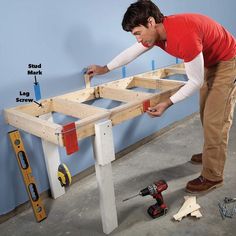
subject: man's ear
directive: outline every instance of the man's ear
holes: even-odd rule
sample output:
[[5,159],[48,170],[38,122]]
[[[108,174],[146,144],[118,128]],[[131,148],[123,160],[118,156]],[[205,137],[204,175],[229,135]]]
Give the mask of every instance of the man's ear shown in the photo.
[[149,23],[152,27],[153,26],[156,24],[154,17],[149,17],[147,21],[148,21],[148,25]]

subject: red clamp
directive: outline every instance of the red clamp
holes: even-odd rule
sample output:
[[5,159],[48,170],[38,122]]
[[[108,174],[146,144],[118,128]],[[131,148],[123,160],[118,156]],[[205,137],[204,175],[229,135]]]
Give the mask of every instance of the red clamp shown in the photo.
[[67,155],[69,155],[79,150],[79,149],[77,138],[76,129],[75,123],[71,123],[64,125],[62,131],[62,135],[64,143],[64,147],[65,145]]
[[150,106],[150,100],[145,100],[143,103],[143,112],[146,112]]

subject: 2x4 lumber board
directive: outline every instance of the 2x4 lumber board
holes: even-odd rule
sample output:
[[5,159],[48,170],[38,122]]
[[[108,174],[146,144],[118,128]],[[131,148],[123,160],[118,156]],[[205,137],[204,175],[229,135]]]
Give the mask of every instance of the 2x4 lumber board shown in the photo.
[[102,85],[104,86],[118,88],[123,89],[135,87],[133,85],[133,77],[129,77],[127,78],[126,78],[114,81],[104,84]]
[[[130,110],[128,109],[132,109],[134,108],[142,105],[144,103],[142,102],[148,100],[146,99],[147,100],[138,100],[124,104],[120,106],[110,109],[111,113],[111,118],[115,118],[113,117],[120,113],[125,112]],[[148,98],[150,101],[151,97],[152,99],[154,95],[152,94],[150,94],[150,97]]]
[[148,78],[138,77],[134,77],[133,82],[134,80],[134,87],[140,87],[150,89],[159,89],[158,86],[157,80],[156,79]]
[[148,97],[151,94],[142,92],[137,92],[129,90],[113,88],[110,87],[100,86],[99,91],[101,99],[102,98],[110,99],[113,100],[117,101],[126,102],[132,101],[138,99],[144,99]]
[[182,81],[172,80],[159,79],[157,80],[159,85],[160,89],[164,91],[166,90],[173,89],[177,87],[178,87],[178,88],[182,86],[187,82]]
[[186,74],[186,72],[184,68],[168,68],[164,70],[166,71],[164,72],[168,75],[167,76],[178,74],[184,74],[182,75]]
[[73,92],[62,95],[55,97],[56,98],[71,99],[79,101],[77,102],[82,102],[92,100],[96,98],[95,95],[95,88],[91,87],[93,88],[89,88]]
[[175,88],[177,86],[182,85],[185,83],[183,82],[172,80],[157,79],[147,78],[135,77],[134,79],[134,83],[136,87],[140,87],[154,89],[166,90],[168,89]]
[[177,64],[173,64],[167,67],[168,68],[185,68],[185,67],[184,63],[179,63]]
[[[58,180],[58,167],[61,163],[60,158],[59,148],[57,144],[51,143],[44,139],[41,139],[44,155],[45,162],[49,181],[51,193],[52,197],[55,199],[65,194],[65,188],[61,186],[60,182]],[[50,113],[40,116],[41,119],[51,122],[53,122],[53,118],[51,113]]]
[[[153,77],[161,79],[167,77],[170,72],[170,71],[168,72],[169,69],[174,69],[172,70],[176,69],[176,71],[177,72],[180,72],[178,71],[177,70],[182,68],[183,70],[184,68],[184,63],[178,63],[180,64],[175,64],[165,67],[151,71],[136,75],[134,76],[137,77],[155,78]],[[178,73],[177,73],[178,74],[180,73]]]
[[[86,124],[83,126],[79,126],[77,127],[76,125],[76,131],[78,141],[79,140],[81,140],[87,137],[93,136],[95,134],[94,123],[89,123],[91,124]],[[76,122],[74,123],[76,124]]]
[[176,68],[185,68],[185,67],[184,63],[180,63],[176,64],[172,64],[165,67],[163,67],[163,69],[167,69]]
[[143,105],[141,101],[137,101],[135,102],[126,104],[120,107],[115,108],[111,109],[112,113],[111,117],[112,123],[113,126],[121,123],[127,120],[131,119],[140,115],[144,113],[143,110]]
[[186,73],[184,63],[180,63],[178,64],[174,64],[164,68],[165,73],[166,77],[168,76],[180,74],[185,75]]
[[75,121],[76,127],[79,127],[87,125],[93,123],[95,123],[101,120],[107,119],[109,118],[111,113],[110,110],[103,109],[106,110],[103,113],[99,114],[94,114],[90,116],[76,122]]
[[80,104],[82,103],[77,102],[77,100],[71,100],[59,98],[54,98],[53,101],[53,111],[64,114],[68,116],[69,116],[81,119],[91,116],[92,116],[95,114],[103,114],[107,112],[105,109],[99,108],[85,104]]
[[47,100],[40,101],[40,103],[42,106],[37,105],[39,104],[33,103],[21,106],[16,107],[11,109],[17,110],[23,113],[33,116],[39,116],[44,114],[49,113],[52,111],[52,101],[51,99],[47,99]]
[[24,130],[24,131],[51,142],[58,145],[63,146],[63,141],[55,134],[59,131],[60,133],[62,128],[60,125],[43,120],[39,118],[35,117],[29,115],[16,110],[5,110],[5,119],[8,124],[20,129]]
[[140,77],[151,78],[153,77],[161,79],[162,78],[166,77],[165,68],[160,68],[162,69],[153,70],[153,71],[140,74],[139,74],[134,77]]
[[[79,140],[81,140],[87,137],[89,137],[95,134],[95,130],[94,127],[95,123],[99,122],[101,120],[106,120],[110,118],[110,116],[111,112],[107,111],[106,113],[100,114],[94,114],[94,115],[83,119],[75,122],[77,138]],[[58,134],[62,140],[62,136],[60,131]]]

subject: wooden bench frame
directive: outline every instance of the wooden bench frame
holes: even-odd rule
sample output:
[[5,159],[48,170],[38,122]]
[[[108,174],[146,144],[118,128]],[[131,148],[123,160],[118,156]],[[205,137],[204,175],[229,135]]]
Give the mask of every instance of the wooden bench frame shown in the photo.
[[[79,119],[75,124],[76,134],[78,140],[91,136],[94,136],[95,169],[100,193],[100,205],[103,228],[104,233],[108,234],[115,229],[118,225],[112,176],[111,162],[115,159],[114,147],[112,135],[112,126],[116,125],[145,113],[144,104],[147,100],[151,107],[152,106],[167,99],[186,83],[182,81],[170,80],[165,78],[172,75],[181,74],[186,74],[183,63],[170,66],[144,73],[92,87],[69,93],[40,101],[42,106],[33,103],[8,109],[5,110],[5,119],[8,124],[41,138],[45,156],[44,156],[47,169],[52,197],[56,198],[64,194],[65,190],[61,187],[57,178],[57,168],[60,163],[60,158],[58,146],[65,146],[63,138],[63,126],[53,122],[52,113],[56,112]],[[103,98],[118,101],[124,104],[111,109],[100,108],[83,103],[99,98]],[[142,92],[130,90],[135,87],[139,87],[149,89],[158,90],[158,93],[154,93]],[[111,148],[103,149],[104,146]]]

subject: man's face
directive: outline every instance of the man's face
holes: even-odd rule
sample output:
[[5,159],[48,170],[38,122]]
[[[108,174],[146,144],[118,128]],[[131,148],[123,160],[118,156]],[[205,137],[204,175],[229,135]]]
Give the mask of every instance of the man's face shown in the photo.
[[156,29],[153,24],[148,23],[147,27],[146,27],[142,25],[136,27],[130,32],[136,37],[137,41],[142,43],[146,46],[150,47],[154,46],[156,42],[160,40],[160,36],[157,30]]

